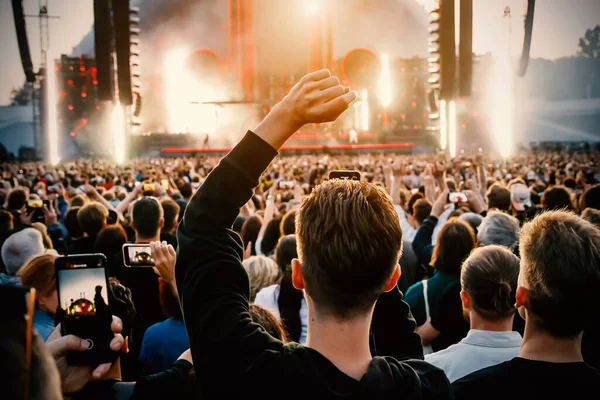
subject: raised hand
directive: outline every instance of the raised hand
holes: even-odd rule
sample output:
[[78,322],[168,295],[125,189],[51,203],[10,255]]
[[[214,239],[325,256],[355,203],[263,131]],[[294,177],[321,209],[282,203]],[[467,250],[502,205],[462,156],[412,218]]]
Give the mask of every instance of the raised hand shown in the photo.
[[52,200],[49,205],[49,206],[44,205],[43,210],[44,216],[44,220],[47,227],[49,227],[54,224],[58,223],[58,215],[56,210],[54,206],[54,202]]
[[321,123],[334,121],[358,96],[348,88],[341,85],[338,78],[331,76],[330,70],[321,70],[305,75],[271,111],[259,125],[254,132],[274,148],[279,149],[291,135],[307,123]]

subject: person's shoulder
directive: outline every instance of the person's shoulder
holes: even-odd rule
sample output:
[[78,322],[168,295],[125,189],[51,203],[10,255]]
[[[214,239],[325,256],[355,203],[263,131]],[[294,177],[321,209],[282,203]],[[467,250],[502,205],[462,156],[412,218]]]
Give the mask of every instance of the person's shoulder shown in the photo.
[[456,399],[465,399],[486,397],[486,394],[492,393],[499,388],[504,388],[511,368],[511,361],[507,361],[502,363],[479,370],[465,376],[452,383],[453,390]]
[[438,363],[442,363],[448,361],[455,361],[453,359],[459,348],[460,344],[455,344],[450,346],[445,349],[429,354],[425,355],[425,361],[434,365],[438,365]]
[[276,300],[276,294],[279,287],[278,283],[273,285],[269,286],[262,289],[257,293],[254,303],[261,306],[265,306],[273,304]]
[[408,298],[413,299],[416,297],[419,297],[423,292],[423,285],[422,281],[419,281],[410,286],[407,290],[405,295],[404,300],[408,302]]
[[418,378],[418,384],[423,398],[433,398],[437,399],[446,398],[452,398],[452,392],[451,385],[444,371],[431,363],[425,361],[413,359],[398,360],[391,357],[382,357],[388,362],[390,366],[403,374],[406,379],[412,379],[408,377]]

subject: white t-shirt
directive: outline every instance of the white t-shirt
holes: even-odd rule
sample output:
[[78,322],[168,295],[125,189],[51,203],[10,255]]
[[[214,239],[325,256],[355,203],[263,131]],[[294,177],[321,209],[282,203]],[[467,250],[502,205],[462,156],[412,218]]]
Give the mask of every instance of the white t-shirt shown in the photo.
[[[268,287],[264,288],[257,293],[254,303],[255,304],[264,308],[270,311],[279,319],[281,319],[280,312],[278,306],[278,298],[280,290],[280,284],[276,284]],[[304,297],[301,302],[300,312],[301,326],[301,333],[299,343],[301,344],[305,344],[307,336],[307,332],[308,310],[306,301]]]
[[465,338],[458,343],[436,353],[425,355],[425,361],[443,370],[451,383],[471,373],[512,359],[518,356],[521,348],[522,338],[518,332],[512,331],[497,332],[471,329]]

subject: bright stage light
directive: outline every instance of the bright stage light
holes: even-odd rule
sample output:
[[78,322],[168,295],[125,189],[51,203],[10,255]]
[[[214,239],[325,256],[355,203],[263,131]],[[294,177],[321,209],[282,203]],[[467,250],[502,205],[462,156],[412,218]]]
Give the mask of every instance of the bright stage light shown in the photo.
[[180,48],[170,51],[166,56],[164,62],[165,94],[165,99],[168,115],[168,128],[171,133],[185,133],[189,130],[187,124],[190,113],[188,96],[190,88],[190,75],[186,67],[186,61],[189,54],[189,50],[185,48]]
[[456,104],[454,100],[449,102],[448,112],[449,110],[448,127],[448,142],[449,152],[451,157],[456,157],[456,147],[457,143],[456,130]]
[[56,165],[60,160],[58,152],[58,138],[57,115],[57,108],[56,99],[57,95],[56,86],[55,68],[48,68],[47,71],[46,93],[47,115],[47,122],[48,156],[49,161],[52,165]]
[[382,54],[381,59],[381,63],[382,67],[380,80],[379,82],[380,86],[380,90],[381,104],[387,108],[391,104],[392,98],[391,80],[390,73],[389,58],[387,54]]
[[125,160],[126,153],[125,144],[125,116],[123,108],[119,102],[117,101],[113,108],[111,120],[111,127],[113,138],[113,147],[115,159],[117,163],[122,164]]
[[448,126],[447,121],[447,109],[445,100],[441,100],[440,103],[439,113],[440,115],[440,146],[441,150],[446,150],[447,144],[447,130]]
[[316,16],[318,12],[322,9],[322,4],[324,0],[303,0],[304,9],[306,14],[309,16]]

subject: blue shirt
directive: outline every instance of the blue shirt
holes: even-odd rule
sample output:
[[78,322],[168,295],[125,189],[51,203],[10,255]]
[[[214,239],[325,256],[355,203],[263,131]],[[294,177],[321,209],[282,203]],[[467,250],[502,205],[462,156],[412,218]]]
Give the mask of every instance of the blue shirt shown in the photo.
[[55,328],[54,322],[54,318],[43,311],[38,309],[36,309],[34,313],[33,327],[35,328],[38,334],[44,342],[46,341],[52,332]]
[[144,367],[146,373],[153,374],[161,372],[165,370],[173,364],[183,352],[189,349],[190,345],[184,321],[176,320],[173,317],[166,320],[155,324],[147,329],[144,335],[140,352],[140,360]]

